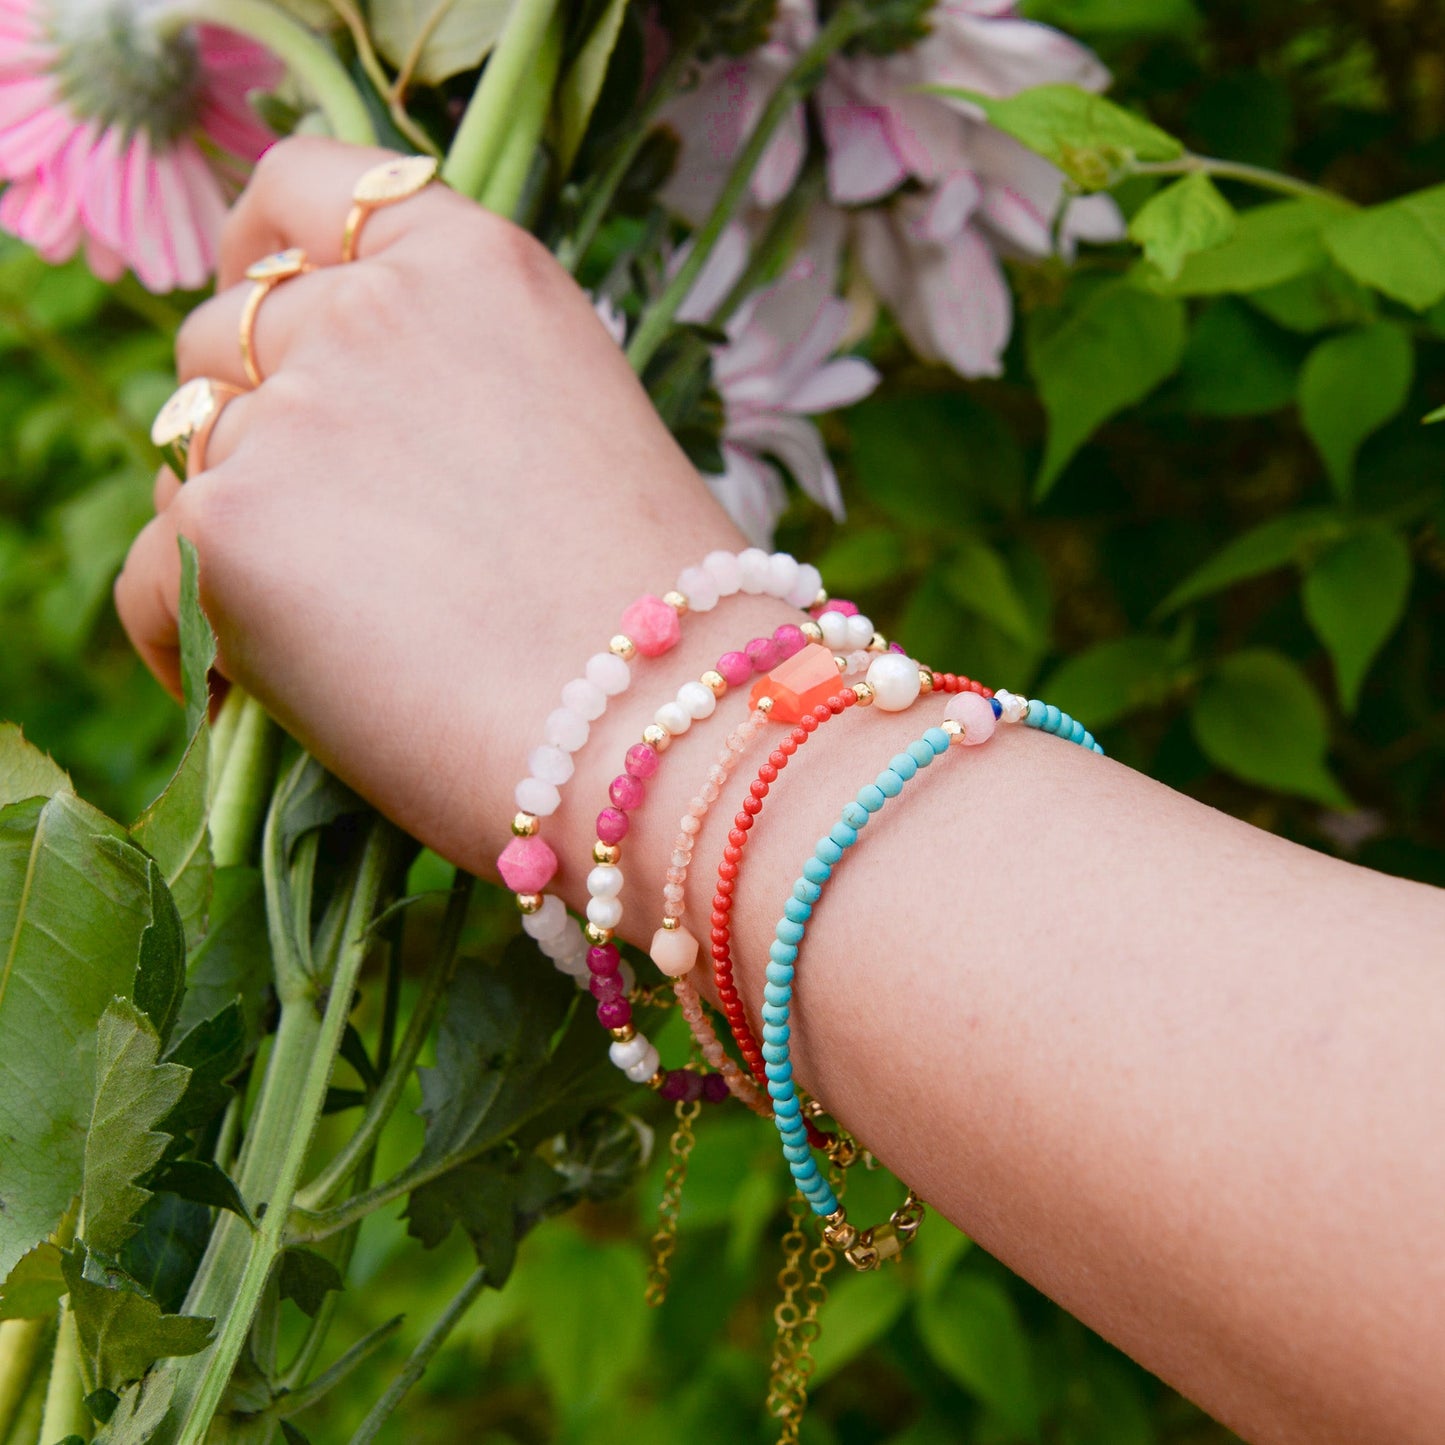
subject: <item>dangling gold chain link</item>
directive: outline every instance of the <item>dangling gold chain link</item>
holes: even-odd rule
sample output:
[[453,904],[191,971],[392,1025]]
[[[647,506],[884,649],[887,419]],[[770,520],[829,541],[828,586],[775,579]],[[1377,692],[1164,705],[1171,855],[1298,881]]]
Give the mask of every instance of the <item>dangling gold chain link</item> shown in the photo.
[[670,1141],[671,1162],[665,1176],[659,1210],[659,1226],[651,1241],[652,1257],[645,1294],[646,1304],[657,1308],[666,1300],[670,1279],[670,1259],[676,1247],[681,1196],[687,1175],[689,1158],[695,1143],[693,1124],[701,1109],[701,1100],[678,1100],[675,1110],[677,1124]]

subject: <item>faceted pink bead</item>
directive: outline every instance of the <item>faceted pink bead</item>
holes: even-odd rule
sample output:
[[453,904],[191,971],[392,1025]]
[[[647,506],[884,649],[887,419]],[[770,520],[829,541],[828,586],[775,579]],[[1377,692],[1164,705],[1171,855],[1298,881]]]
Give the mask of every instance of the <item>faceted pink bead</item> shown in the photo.
[[616,973],[606,975],[594,975],[589,984],[589,988],[593,996],[600,1002],[609,999],[621,997],[625,992],[622,980]]
[[840,599],[830,599],[827,603],[814,609],[812,614],[815,618],[821,616],[823,612],[830,611],[846,616],[858,615],[859,609],[855,603]]
[[620,965],[620,953],[614,944],[592,946],[588,951],[587,964],[590,971],[597,975],[609,975],[618,973]]
[[651,778],[657,771],[659,764],[659,755],[650,745],[638,743],[628,749],[625,759],[626,772],[636,778],[644,780]]
[[783,660],[781,649],[773,638],[755,638],[747,644],[745,651],[753,669],[760,673],[768,673]]
[[740,686],[752,676],[753,668],[751,659],[743,652],[732,651],[724,654],[717,660],[717,670],[730,686]]
[[618,1028],[630,1023],[632,1019],[632,1011],[630,1003],[624,996],[599,1002],[596,1013],[599,1021],[606,1028]]
[[992,736],[996,728],[996,721],[991,704],[988,700],[973,692],[960,692],[950,699],[945,709],[945,717],[959,722],[963,726],[962,743],[969,746],[982,744]]
[[639,652],[648,657],[659,657],[676,645],[682,635],[678,613],[660,598],[647,593],[625,609],[621,618],[622,631],[634,641]]
[[535,835],[528,837],[516,837],[505,847],[498,860],[499,871],[506,886],[515,893],[536,893],[541,891],[555,875],[558,867],[558,860],[553,850],[541,837]]
[[645,786],[639,779],[625,773],[615,777],[609,788],[609,797],[615,806],[625,811],[630,811],[640,806],[645,797]]
[[598,813],[596,829],[598,840],[610,845],[620,843],[627,835],[629,828],[629,822],[625,812],[615,808],[605,808]]
[[784,624],[775,630],[774,640],[779,649],[781,660],[786,660],[802,649],[807,643],[807,638],[799,626],[792,624]]

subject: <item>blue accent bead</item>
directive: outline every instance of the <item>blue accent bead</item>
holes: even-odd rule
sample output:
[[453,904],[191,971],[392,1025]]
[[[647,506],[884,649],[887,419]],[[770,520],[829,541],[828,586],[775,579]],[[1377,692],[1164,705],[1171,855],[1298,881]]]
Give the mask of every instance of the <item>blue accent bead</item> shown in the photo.
[[1046,705],[1036,698],[1029,701],[1025,721],[1027,725],[1037,729],[1042,728],[1046,710]]
[[859,791],[857,795],[857,802],[870,813],[878,812],[883,806],[886,800],[886,796],[880,787],[875,784],[866,784]]
[[831,877],[832,867],[815,856],[806,860],[803,866],[804,879],[814,884],[823,884]]
[[834,865],[841,860],[844,849],[830,836],[819,840],[814,849],[816,858],[830,866]]
[[877,776],[876,785],[886,798],[895,798],[902,792],[903,781],[902,777],[890,767]]
[[830,840],[840,848],[845,850],[855,844],[858,838],[857,830],[845,822],[840,822],[833,825],[829,835]]
[[765,1023],[787,1023],[790,1018],[790,1008],[785,1005],[779,1005],[771,1003],[764,1003],[761,1010],[761,1016]]
[[905,782],[911,779],[916,773],[919,766],[910,753],[903,752],[894,756],[890,761],[890,768]]
[[786,945],[795,947],[801,942],[805,935],[805,928],[803,924],[785,918],[779,921],[775,929],[778,941]]
[[777,1046],[785,1046],[790,1038],[790,1024],[786,1022],[780,1023],[765,1023],[763,1027],[763,1039],[765,1043]]
[[770,960],[766,972],[766,981],[782,986],[790,985],[793,980],[795,971],[792,965],[778,960]]
[[790,921],[801,924],[810,920],[812,913],[812,905],[790,897],[786,902],[784,908],[785,917]]
[[1002,705],[996,697],[989,700],[995,719],[1002,717]]
[[948,751],[951,741],[949,735],[940,728],[935,727],[927,730],[923,736],[923,740],[937,757]]
[[799,878],[793,886],[793,897],[810,905],[816,903],[821,895],[822,890],[820,884],[805,878]]
[[766,1002],[781,1005],[789,1005],[791,1001],[791,990],[789,986],[770,983],[765,985],[764,997]]
[[920,739],[908,744],[907,752],[915,761],[919,767],[926,767],[931,763],[935,755],[934,751],[928,743]]
[[796,945],[775,939],[769,948],[769,958],[773,962],[790,968],[795,963],[798,956],[798,950]]

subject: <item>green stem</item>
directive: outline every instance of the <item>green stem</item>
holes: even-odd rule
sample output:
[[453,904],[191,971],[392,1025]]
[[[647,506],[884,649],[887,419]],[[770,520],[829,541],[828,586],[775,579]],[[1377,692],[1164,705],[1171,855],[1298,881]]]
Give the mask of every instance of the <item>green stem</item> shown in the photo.
[[292,999],[283,1008],[267,1074],[241,1164],[239,1187],[261,1223],[247,1241],[238,1274],[235,1256],[242,1252],[225,1244],[238,1236],[223,1223],[218,1225],[209,1254],[224,1251],[231,1256],[212,1265],[187,1303],[187,1311],[218,1316],[216,1340],[205,1353],[179,1361],[173,1407],[177,1428],[174,1445],[201,1445],[240,1355],[273,1268],[283,1246],[283,1235],[301,1171],[323,1108],[326,1090],[351,1006],[353,989],[369,946],[369,926],[393,859],[392,832],[379,818],[372,824],[356,875],[344,942],[331,982],[323,1015],[318,1019],[313,998]]
[[405,1366],[365,1418],[351,1438],[350,1445],[368,1445],[377,1435],[402,1398],[421,1377],[433,1357],[485,1286],[485,1271],[479,1267],[448,1305],[445,1311],[410,1355]]
[[1129,174],[1170,176],[1175,175],[1204,174],[1213,178],[1238,181],[1281,194],[1302,198],[1327,201],[1343,208],[1356,208],[1354,203],[1336,193],[1285,174],[1244,163],[1198,155],[1190,153],[1176,160],[1160,162],[1137,162],[1129,167]]
[[454,972],[458,946],[472,896],[474,880],[469,877],[451,894],[436,951],[395,1058],[391,1061],[357,1129],[347,1143],[312,1182],[296,1196],[296,1206],[311,1211],[318,1211],[342,1186],[375,1143],[382,1130],[396,1108],[429,1033],[432,1019]]
[[7,1439],[33,1382],[48,1321],[42,1319],[13,1319],[0,1322],[0,1442]]
[[400,1327],[404,1319],[404,1315],[396,1315],[375,1329],[345,1352],[325,1371],[308,1384],[298,1389],[290,1390],[266,1411],[282,1418],[289,1418],[303,1411],[320,1400],[377,1351]]
[[376,144],[376,135],[366,106],[337,55],[325,41],[267,0],[169,0],[155,18],[155,27],[162,36],[171,35],[195,23],[213,24],[254,39],[274,52],[316,102],[335,138],[355,144]]
[[714,327],[723,327],[736,310],[759,286],[772,278],[772,273],[780,258],[790,253],[799,220],[811,207],[822,186],[823,172],[821,165],[810,165],[772,215],[765,231],[753,246],[746,266],[710,320]]
[[62,1306],[41,1425],[40,1440],[48,1445],[74,1434],[89,1440],[93,1422],[84,1404],[84,1389],[81,1373],[81,1358],[77,1326],[70,1310]]
[[461,122],[442,170],[442,178],[461,194],[479,198],[504,147],[507,133],[523,100],[524,90],[533,74],[559,0],[516,0]]
[[559,7],[553,14],[536,55],[530,82],[521,97],[494,164],[478,199],[485,208],[510,219],[516,219],[550,110],[562,58],[566,16]]
[[806,96],[822,74],[827,60],[867,24],[866,6],[846,3],[840,7],[797,61],[773,94],[733,166],[713,210],[694,237],[691,250],[658,299],[646,311],[628,347],[626,356],[640,376],[666,337],[675,316],[710,257],[719,238],[747,196],[749,184],[755,170],[779,126],[793,106]]
[[[280,730],[254,698],[234,688],[222,708],[221,747],[212,754],[222,759],[214,775],[210,822],[213,858],[218,868],[240,864],[251,860],[254,840],[272,788],[281,738]],[[234,710],[234,720],[227,720],[227,710]]]

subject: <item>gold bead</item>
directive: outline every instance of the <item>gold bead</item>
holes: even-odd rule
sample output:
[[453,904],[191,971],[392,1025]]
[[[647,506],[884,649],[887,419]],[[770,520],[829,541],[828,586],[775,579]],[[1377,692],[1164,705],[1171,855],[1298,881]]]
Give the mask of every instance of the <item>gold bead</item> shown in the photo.
[[875,632],[867,647],[868,651],[876,653],[883,653],[888,651],[889,645],[887,638],[879,632]]
[[875,696],[875,691],[870,684],[862,681],[851,686],[859,706],[868,706],[873,703]]
[[534,914],[541,908],[543,899],[540,893],[518,893],[515,898],[520,912],[524,914]]
[[612,637],[609,643],[609,651],[626,661],[631,661],[636,652],[636,645],[630,638],[623,634],[619,634]]
[[608,944],[613,936],[613,930],[601,928],[590,922],[584,928],[585,935],[594,946],[602,946]]
[[772,712],[774,705],[774,698],[763,694],[757,701],[755,705],[756,710],[766,716]]
[[527,837],[534,836],[538,830],[538,820],[536,816],[520,810],[512,820],[512,832],[519,837]]
[[847,658],[843,655],[835,654],[835,664],[840,675],[844,674],[848,669]]
[[675,610],[680,616],[686,614],[689,609],[689,602],[686,596],[679,591],[672,590],[665,593],[662,599],[667,605]]
[[896,1226],[888,1222],[874,1226],[869,1232],[869,1243],[876,1252],[880,1262],[896,1258],[902,1253],[905,1243]]
[[716,671],[710,669],[702,674],[701,679],[702,684],[708,687],[715,695],[720,697],[725,694],[728,689],[728,685],[725,679]]
[[834,1248],[845,1251],[853,1247],[858,1238],[858,1229],[848,1221],[844,1212],[841,1208],[832,1215],[828,1215],[822,1231],[823,1239]]
[[594,845],[593,852],[593,860],[600,865],[616,865],[620,858],[621,851],[619,846],[598,840]]
[[826,588],[820,588],[808,610],[814,610],[826,607],[829,601],[829,595]]
[[799,624],[800,629],[810,642],[821,643],[823,639],[822,629],[817,622],[810,619]]
[[656,724],[650,724],[643,729],[642,738],[643,742],[659,753],[663,752],[671,745],[672,737],[667,730]]
[[646,1086],[655,1091],[660,1090],[666,1079],[666,1072],[660,1068],[646,1081]]
[[629,1023],[610,1029],[611,1037],[620,1042],[628,1042],[636,1036],[636,1028]]
[[680,920],[675,917],[670,916],[662,918],[661,927],[667,931],[674,931],[678,929],[680,925]]
[[933,692],[933,680],[931,671],[926,668],[920,668],[919,671],[921,694],[927,694]]
[[963,725],[954,719],[945,719],[940,725],[943,731],[948,734],[952,742],[956,742],[962,739],[964,732]]

